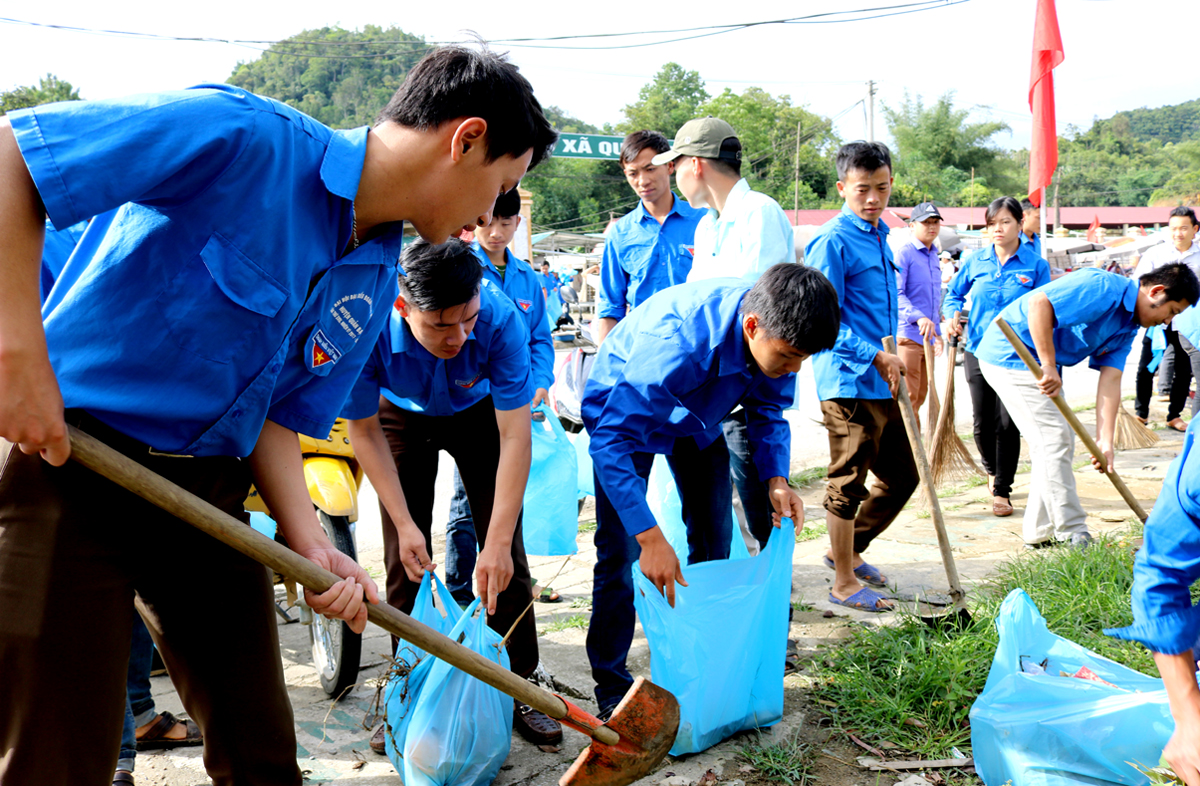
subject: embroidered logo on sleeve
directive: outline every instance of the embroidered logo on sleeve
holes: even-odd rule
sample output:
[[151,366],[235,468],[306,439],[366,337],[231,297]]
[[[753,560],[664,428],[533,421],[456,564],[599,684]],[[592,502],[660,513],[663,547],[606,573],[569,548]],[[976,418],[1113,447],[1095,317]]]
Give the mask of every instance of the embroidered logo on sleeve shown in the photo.
[[469,380],[455,380],[455,384],[465,389],[470,389],[478,382],[483,375],[481,370],[475,377]]
[[311,366],[315,368],[331,363],[335,363],[341,358],[342,353],[326,336],[322,330],[318,329],[314,334],[311,349]]
[[532,301],[528,300],[521,299],[517,299],[516,302],[523,311],[527,312],[533,305]]

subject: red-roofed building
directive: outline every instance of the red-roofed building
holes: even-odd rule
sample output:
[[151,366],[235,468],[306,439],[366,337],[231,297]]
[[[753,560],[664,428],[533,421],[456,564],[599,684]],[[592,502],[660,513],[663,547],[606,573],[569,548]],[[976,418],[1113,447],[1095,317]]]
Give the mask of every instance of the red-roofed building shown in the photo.
[[[1102,227],[1123,232],[1127,226],[1141,226],[1148,230],[1166,225],[1169,219],[1170,207],[1061,207],[1061,223],[1069,229],[1086,230],[1096,218]],[[970,207],[938,207],[947,225],[979,229],[983,227],[986,206]],[[784,210],[794,225],[822,224],[837,214],[838,210]],[[884,222],[890,227],[904,226],[913,207],[889,207],[884,214]],[[1053,224],[1054,209],[1047,207],[1047,222]]]

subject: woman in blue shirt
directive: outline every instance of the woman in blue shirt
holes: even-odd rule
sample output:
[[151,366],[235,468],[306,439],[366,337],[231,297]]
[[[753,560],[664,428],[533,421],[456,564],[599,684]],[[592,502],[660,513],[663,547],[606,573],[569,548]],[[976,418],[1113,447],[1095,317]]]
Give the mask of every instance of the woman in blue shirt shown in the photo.
[[1050,282],[1048,263],[1034,252],[1031,245],[1022,242],[1022,211],[1020,203],[1011,196],[995,199],[988,207],[985,218],[992,244],[971,256],[951,280],[943,305],[943,315],[949,320],[948,333],[963,336],[959,317],[967,296],[971,299],[966,335],[963,365],[972,400],[975,442],[989,480],[989,488],[993,496],[993,514],[1007,517],[1014,512],[1009,498],[1020,454],[1020,434],[1000,400],[981,374],[975,351],[986,328],[1006,306],[1028,292]]

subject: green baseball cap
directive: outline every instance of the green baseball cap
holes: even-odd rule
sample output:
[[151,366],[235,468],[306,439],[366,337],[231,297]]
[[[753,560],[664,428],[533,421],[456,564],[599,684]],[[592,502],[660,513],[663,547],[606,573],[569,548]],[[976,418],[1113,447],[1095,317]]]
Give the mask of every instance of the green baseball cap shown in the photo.
[[[693,156],[703,158],[737,161],[741,160],[741,147],[734,130],[730,124],[718,118],[709,116],[691,120],[684,124],[677,133],[671,149],[654,157],[651,163],[657,166],[670,162],[681,156]],[[727,145],[722,151],[722,145],[731,138],[736,145]]]

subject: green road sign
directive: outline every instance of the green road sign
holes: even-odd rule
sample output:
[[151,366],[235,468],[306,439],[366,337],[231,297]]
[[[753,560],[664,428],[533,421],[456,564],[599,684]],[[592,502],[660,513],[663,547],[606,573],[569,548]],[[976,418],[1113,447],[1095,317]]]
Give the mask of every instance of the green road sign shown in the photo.
[[583,134],[561,133],[552,154],[557,157],[612,160],[619,159],[620,150],[624,137],[590,134]]

